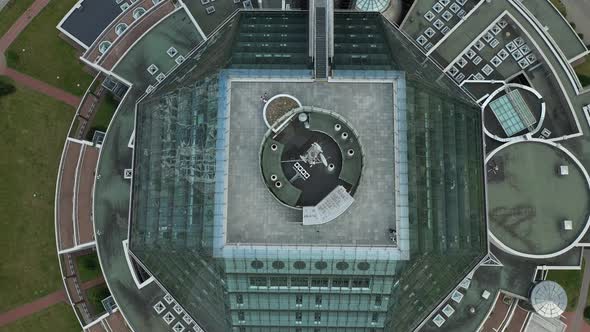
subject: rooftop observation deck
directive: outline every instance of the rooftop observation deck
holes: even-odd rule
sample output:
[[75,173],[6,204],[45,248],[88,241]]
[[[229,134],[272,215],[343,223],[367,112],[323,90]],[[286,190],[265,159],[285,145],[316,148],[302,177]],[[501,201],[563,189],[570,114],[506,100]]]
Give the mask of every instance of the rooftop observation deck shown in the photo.
[[[370,245],[391,246],[388,229],[395,228],[394,169],[393,102],[393,84],[377,83],[339,83],[233,82],[231,88],[231,106],[230,117],[230,131],[227,233],[227,243],[278,244]],[[342,215],[329,223],[319,226],[301,226],[302,212],[283,206],[272,197],[260,175],[258,151],[267,128],[263,120],[258,96],[265,92],[271,95],[287,92],[299,99],[305,105],[312,105],[334,111],[345,118],[357,132],[364,156],[363,171],[353,205]]]
[[[338,185],[343,185],[353,193],[361,176],[362,162],[362,150],[353,128],[346,125],[346,120],[332,112],[311,107],[305,107],[296,110],[286,126],[279,122],[275,124],[275,128],[281,126],[283,129],[276,133],[268,131],[262,148],[261,161],[262,174],[269,188],[278,199],[290,206],[311,206],[316,204]],[[301,147],[308,148],[311,142],[317,142],[321,144],[322,152],[327,163],[333,164],[333,172],[320,165],[309,167],[309,178],[294,179],[293,160],[301,156]],[[296,117],[301,110],[308,118],[309,130],[304,130]],[[279,181],[286,186],[277,188],[270,179],[273,174],[279,177]],[[335,123],[343,127],[338,130],[334,129]],[[339,136],[345,132],[348,139],[343,139]],[[353,152],[353,156],[347,156],[349,148]],[[277,151],[272,150],[273,144],[277,147]],[[282,190],[288,188],[288,193]],[[285,147],[288,151],[284,152]]]
[[[489,220],[491,233],[505,245],[517,252],[534,255],[545,255],[557,252],[569,246],[580,236],[587,224],[589,203],[589,192],[587,180],[581,168],[562,150],[548,144],[537,142],[522,142],[510,145],[497,152],[487,164],[488,181]],[[572,220],[572,230],[564,229],[564,220]],[[560,175],[560,166],[568,166],[568,175]]]

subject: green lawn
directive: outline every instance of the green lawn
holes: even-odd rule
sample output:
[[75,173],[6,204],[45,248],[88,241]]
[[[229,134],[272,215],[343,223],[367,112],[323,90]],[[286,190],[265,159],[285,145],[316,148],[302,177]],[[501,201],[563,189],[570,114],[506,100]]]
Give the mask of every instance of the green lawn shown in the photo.
[[19,36],[6,52],[6,59],[8,66],[77,95],[82,95],[91,83],[92,79],[91,75],[84,71],[76,50],[69,44],[59,38],[56,26],[78,0],[56,0],[50,2]]
[[56,252],[54,226],[54,206],[55,184],[58,166],[63,146],[70,123],[74,115],[73,108],[36,92],[17,86],[17,92],[0,98],[0,164],[0,228],[0,251],[2,255],[0,261],[0,313],[62,288],[62,284]]
[[553,270],[549,271],[547,276],[547,280],[551,280],[556,282],[560,284],[565,290],[567,294],[568,298],[568,305],[566,311],[570,312],[575,310],[578,301],[581,285],[582,275],[583,277],[584,262],[580,270]]
[[107,94],[100,104],[91,124],[86,139],[91,140],[93,136],[95,130],[106,132],[109,124],[115,112],[118,105],[118,102],[113,98],[111,94]]
[[88,289],[86,292],[88,304],[92,307],[96,315],[103,313],[105,311],[101,301],[106,298],[110,296],[110,293],[106,284],[104,284],[99,286]]
[[590,85],[590,57],[585,57],[586,61],[574,67],[574,69],[582,85],[582,86],[586,86]]
[[92,253],[90,254],[76,257],[76,262],[78,270],[78,275],[82,282],[90,281],[99,277],[102,275],[99,264],[98,257],[96,253]]
[[6,6],[0,11],[0,35],[4,35],[4,34],[12,25],[26,10],[35,0],[10,0]]
[[48,331],[71,332],[80,332],[81,328],[77,319],[71,306],[64,304],[57,304],[44,310],[0,328],[0,332],[43,332]]

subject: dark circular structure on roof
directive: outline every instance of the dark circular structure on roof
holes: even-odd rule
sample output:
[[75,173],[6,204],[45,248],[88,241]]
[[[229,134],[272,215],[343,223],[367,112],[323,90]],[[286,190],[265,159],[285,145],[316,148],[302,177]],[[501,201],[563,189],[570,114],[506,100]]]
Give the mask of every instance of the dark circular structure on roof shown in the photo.
[[[503,248],[510,253],[527,257],[549,257],[556,256],[574,245],[587,229],[589,186],[585,173],[579,163],[570,152],[563,147],[544,140],[524,140],[502,146],[489,155],[487,160],[489,209],[489,226],[492,238]],[[565,196],[568,199],[558,199]]]
[[276,198],[285,205],[296,208],[300,208],[308,206],[316,206],[337,188],[342,186],[352,197],[360,180],[362,168],[362,152],[357,135],[351,126],[341,117],[334,113],[310,108],[299,108],[288,113],[275,123],[264,138],[260,155],[262,175],[267,187]]

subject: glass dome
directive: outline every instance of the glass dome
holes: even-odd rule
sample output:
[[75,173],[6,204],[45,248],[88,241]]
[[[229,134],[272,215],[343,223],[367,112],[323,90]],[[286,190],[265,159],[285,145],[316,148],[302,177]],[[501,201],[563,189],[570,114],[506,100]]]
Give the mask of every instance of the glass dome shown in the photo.
[[390,4],[390,0],[358,0],[356,4],[356,8],[361,11],[376,11],[381,12],[388,8],[389,4]]
[[559,317],[565,310],[567,306],[567,295],[564,289],[557,283],[553,281],[544,281],[537,284],[533,289],[531,295],[531,302],[533,307],[537,313],[544,317],[550,318]]

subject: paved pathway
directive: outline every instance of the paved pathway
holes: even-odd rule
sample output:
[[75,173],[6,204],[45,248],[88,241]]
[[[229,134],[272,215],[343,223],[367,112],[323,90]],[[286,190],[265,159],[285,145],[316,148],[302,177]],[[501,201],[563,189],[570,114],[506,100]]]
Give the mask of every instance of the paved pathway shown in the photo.
[[[29,303],[0,314],[0,327],[22,318],[43,310],[58,303],[62,302],[67,303],[67,296],[64,290],[62,289]],[[100,277],[82,284],[82,289],[86,290],[104,283],[104,279]]]
[[4,52],[8,47],[18,36],[26,27],[31,21],[49,2],[49,0],[36,0],[19,18],[11,27],[0,39],[0,52]]
[[46,83],[7,67],[5,63],[4,52],[33,19],[48,4],[50,0],[36,0],[11,27],[0,39],[0,74],[10,77],[16,82],[37,91],[77,108],[81,100],[80,98],[58,88],[52,86]]
[[590,250],[585,249],[583,254],[585,261],[585,267],[583,273],[583,278],[577,305],[573,319],[570,323],[571,327],[570,331],[581,331],[581,327],[584,325],[583,318],[583,312],[587,302],[588,292],[590,285]]
[[72,94],[41,81],[34,78],[25,74],[19,72],[11,68],[4,68],[3,71],[0,67],[0,74],[7,76],[11,78],[16,82],[21,84],[33,90],[37,91],[53,98],[61,101],[72,106],[76,109],[81,102],[81,98]]

